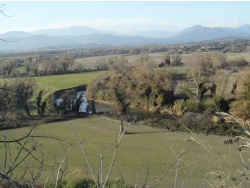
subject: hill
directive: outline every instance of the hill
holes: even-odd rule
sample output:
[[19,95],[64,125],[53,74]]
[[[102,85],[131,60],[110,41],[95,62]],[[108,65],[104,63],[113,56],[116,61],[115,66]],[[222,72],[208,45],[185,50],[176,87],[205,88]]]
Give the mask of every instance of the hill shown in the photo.
[[67,48],[77,48],[115,46],[138,45],[161,45],[183,43],[201,42],[203,41],[223,39],[228,38],[232,39],[245,38],[250,38],[250,25],[244,25],[237,28],[232,28],[228,27],[224,28],[220,27],[207,27],[197,25],[187,28],[177,33],[160,30],[152,30],[135,32],[128,34],[121,34],[111,31],[104,31],[83,26],[77,26],[61,29],[56,29],[40,30],[31,33],[19,31],[8,32],[0,35],[0,38],[11,42],[0,41],[0,51],[26,51],[44,49]]

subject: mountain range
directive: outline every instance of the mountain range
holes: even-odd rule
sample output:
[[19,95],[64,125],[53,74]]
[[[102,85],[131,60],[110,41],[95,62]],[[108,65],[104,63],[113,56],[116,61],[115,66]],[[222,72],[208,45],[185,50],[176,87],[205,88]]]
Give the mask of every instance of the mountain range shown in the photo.
[[224,27],[207,27],[196,25],[177,32],[158,30],[140,31],[122,34],[123,33],[117,33],[113,31],[105,31],[83,26],[74,26],[69,28],[59,29],[52,29],[40,30],[33,32],[13,31],[1,34],[0,35],[1,40],[0,43],[0,51],[21,51],[45,49],[66,48],[78,48],[102,46],[112,46],[135,45],[146,45],[167,44],[188,43],[231,38],[250,38],[250,25],[243,25],[237,28]]

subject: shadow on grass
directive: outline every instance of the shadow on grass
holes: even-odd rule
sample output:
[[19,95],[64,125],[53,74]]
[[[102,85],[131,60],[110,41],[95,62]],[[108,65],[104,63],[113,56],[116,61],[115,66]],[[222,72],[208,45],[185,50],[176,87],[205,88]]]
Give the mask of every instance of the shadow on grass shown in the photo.
[[149,131],[147,132],[127,132],[126,135],[140,134],[148,134],[157,133],[161,133],[170,132],[168,131]]

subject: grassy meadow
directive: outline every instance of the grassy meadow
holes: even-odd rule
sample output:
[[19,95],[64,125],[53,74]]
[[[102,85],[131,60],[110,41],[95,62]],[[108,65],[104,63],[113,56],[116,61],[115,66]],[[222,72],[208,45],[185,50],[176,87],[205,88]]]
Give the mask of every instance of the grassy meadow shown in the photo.
[[37,91],[38,90],[43,89],[46,91],[48,91],[44,97],[46,97],[50,94],[56,91],[61,89],[65,89],[70,88],[89,83],[99,76],[105,72],[102,71],[97,71],[93,72],[88,72],[78,73],[59,75],[44,76],[38,77],[34,77],[38,85]]
[[[35,91],[35,96],[33,97],[33,101],[37,95],[39,91],[39,90],[44,89],[46,93],[45,92],[44,98],[45,98],[51,94],[58,90],[70,88],[75,87],[81,85],[88,84],[96,78],[105,72],[106,71],[96,71],[92,72],[74,73],[70,74],[56,75],[47,76],[33,77],[37,83],[37,87]],[[4,83],[4,79],[0,78],[0,83]]]
[[[215,175],[211,176],[211,173],[222,173],[222,177],[227,181],[226,174],[236,178],[236,170],[241,170],[243,166],[240,161],[240,156],[236,151],[223,143],[227,137],[197,135],[186,133],[175,133],[156,128],[153,128],[140,124],[128,126],[128,133],[122,139],[111,175],[111,179],[115,180],[124,178],[125,182],[134,184],[141,183],[146,180],[148,186],[156,180],[161,178],[163,173],[167,173],[159,187],[172,187],[174,182],[176,170],[176,157],[182,150],[186,150],[181,157],[181,164],[178,169],[177,187],[179,187],[187,177],[187,181],[182,187],[210,187],[209,183],[213,184],[216,180]],[[47,138],[35,138],[41,145],[37,152],[41,151],[45,153],[46,164],[54,164],[55,157],[60,162],[63,158],[65,152],[63,148],[67,149],[72,144],[67,160],[69,172],[66,178],[73,179],[87,177],[86,165],[84,159],[69,121],[46,124],[38,126],[34,135],[44,135],[62,139],[62,142]],[[104,154],[103,169],[103,175],[106,175],[114,151],[116,136],[119,130],[119,122],[98,117],[89,117],[91,118],[77,119],[71,121],[80,139],[84,140],[86,153],[94,171],[96,176],[99,165],[99,155]],[[18,138],[28,132],[28,128],[17,129],[1,131],[0,136],[6,135],[9,139],[14,138]],[[40,181],[43,183],[51,170],[45,166]],[[11,149],[15,151],[15,147],[11,145]],[[2,156],[0,162],[4,162]],[[21,174],[21,168],[17,169]],[[54,181],[51,177],[50,181]],[[89,178],[90,174],[88,170]]]

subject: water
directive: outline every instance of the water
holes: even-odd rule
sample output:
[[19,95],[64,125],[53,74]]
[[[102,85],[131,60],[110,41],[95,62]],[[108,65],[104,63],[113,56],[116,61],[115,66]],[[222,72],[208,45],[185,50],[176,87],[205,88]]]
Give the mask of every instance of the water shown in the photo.
[[[130,109],[128,110],[128,114],[139,117],[144,119],[147,118],[165,118],[169,116],[170,115],[164,114],[162,114],[154,112],[147,112],[146,110]],[[93,112],[89,110],[87,110],[87,108],[89,104],[88,100],[86,98],[86,92],[84,89],[83,91],[79,91],[76,93],[76,97],[79,98],[79,97],[82,93],[82,96],[83,102],[81,103],[79,112],[83,112],[91,114]],[[95,106],[97,114],[99,112],[107,112],[112,110],[112,106],[104,103],[95,102]],[[63,99],[59,98],[55,100],[55,102],[59,107],[59,105],[62,100]]]
[[[79,112],[85,112],[86,114],[87,110],[88,102],[86,98],[86,91],[78,91],[76,94],[76,98],[79,98],[82,93],[82,98],[83,102],[81,103]],[[62,101],[62,100],[61,96],[59,99],[58,97],[55,101],[55,103],[58,107]]]

